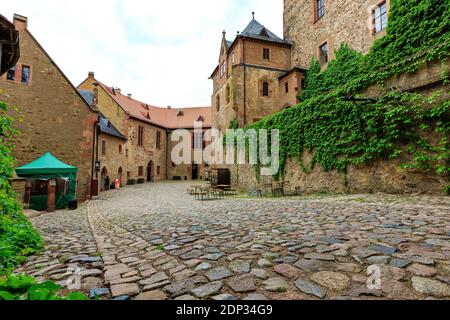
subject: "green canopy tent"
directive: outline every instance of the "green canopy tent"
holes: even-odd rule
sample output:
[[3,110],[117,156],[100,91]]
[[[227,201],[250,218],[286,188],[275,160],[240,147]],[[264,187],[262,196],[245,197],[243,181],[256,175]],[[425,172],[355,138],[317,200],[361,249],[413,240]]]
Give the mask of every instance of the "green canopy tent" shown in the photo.
[[[43,180],[47,181],[53,179],[61,178],[68,182],[64,191],[56,195],[56,208],[61,209],[67,207],[68,203],[76,200],[76,177],[78,170],[76,167],[70,166],[60,161],[50,153],[46,153],[45,155],[34,161],[15,170],[17,175],[22,178],[39,180]],[[31,197],[30,204],[30,208],[38,210],[45,210],[47,205],[47,196],[38,196],[34,197]]]

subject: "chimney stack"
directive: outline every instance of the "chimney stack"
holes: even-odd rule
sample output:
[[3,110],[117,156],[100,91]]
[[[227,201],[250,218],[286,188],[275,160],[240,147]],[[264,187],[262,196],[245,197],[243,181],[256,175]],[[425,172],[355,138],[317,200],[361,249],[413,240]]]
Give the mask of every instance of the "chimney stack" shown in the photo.
[[28,24],[28,18],[24,16],[16,14],[14,14],[13,21],[16,31],[22,31],[27,30]]
[[131,99],[132,98],[132,94],[127,94],[128,98]]
[[95,79],[95,73],[91,71],[91,72],[88,73],[88,77],[93,79],[94,77]]

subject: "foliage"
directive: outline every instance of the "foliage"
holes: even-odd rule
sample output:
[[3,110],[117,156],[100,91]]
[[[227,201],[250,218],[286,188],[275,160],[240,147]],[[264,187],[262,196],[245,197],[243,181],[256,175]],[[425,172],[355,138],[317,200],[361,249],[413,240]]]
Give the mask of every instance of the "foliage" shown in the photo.
[[[285,161],[292,156],[300,161],[304,150],[313,150],[311,169],[302,164],[305,168],[311,170],[315,164],[320,164],[326,171],[333,170],[345,172],[348,165],[359,165],[378,159],[389,159],[398,158],[404,153],[412,155],[411,159],[404,164],[404,168],[413,168],[427,170],[435,170],[438,174],[445,175],[450,174],[449,158],[449,139],[450,129],[449,104],[447,100],[438,99],[436,95],[427,99],[418,94],[392,92],[381,97],[375,102],[369,100],[356,102],[331,94],[318,96],[305,101],[298,106],[274,115],[250,126],[254,129],[272,128],[280,130],[280,175],[284,172]],[[433,132],[441,137],[438,144],[434,144],[431,138],[424,138]]]
[[430,48],[440,44],[444,44],[448,50],[450,43],[450,6],[448,1],[436,0],[392,0],[391,3],[387,34],[382,38],[375,42],[366,58],[366,64],[375,70],[397,62],[406,57],[425,51]]
[[89,300],[86,296],[81,293],[75,292],[65,296],[58,295],[58,291],[62,288],[51,281],[47,281],[42,283],[37,283],[34,278],[24,275],[8,275],[0,279],[0,300]]
[[7,115],[7,105],[0,101],[0,272],[5,269],[12,268],[24,261],[28,255],[38,252],[41,249],[43,241],[39,234],[34,230],[31,224],[24,215],[13,191],[10,182],[13,175],[14,159],[12,156],[12,149],[14,146],[12,142],[13,137],[16,132],[12,125],[13,119]]
[[[313,61],[307,74],[306,87],[300,98],[302,102],[297,106],[266,118],[246,128],[249,129],[280,129],[280,169],[278,178],[283,175],[287,159],[292,158],[297,159],[305,172],[309,172],[316,164],[320,164],[326,171],[335,170],[345,173],[349,165],[365,164],[375,160],[400,158],[402,162],[401,168],[433,171],[442,176],[450,177],[450,114],[448,96],[449,92],[436,92],[430,97],[395,90],[385,83],[387,79],[398,74],[417,71],[424,63],[438,59],[442,61],[449,56],[450,48],[450,10],[447,2],[438,0],[392,0],[387,32],[386,36],[376,41],[368,54],[363,56],[344,45],[336,52],[336,59],[330,62],[323,72],[318,62]],[[363,99],[359,93],[371,85],[376,85],[388,90],[376,99]],[[310,166],[302,163],[302,155],[305,150],[312,151],[313,158]],[[441,78],[448,84],[448,66],[442,62]]]
[[336,53],[336,59],[329,62],[327,69],[322,72],[319,62],[313,61],[307,73],[305,85],[305,90],[303,90],[301,97],[301,101],[314,97],[323,92],[329,92],[347,83],[349,79],[354,79],[362,75],[362,66],[364,55],[353,50],[348,45],[343,44],[340,49]]
[[231,121],[230,122],[229,129],[235,130],[239,129],[239,123],[237,118],[235,118]]

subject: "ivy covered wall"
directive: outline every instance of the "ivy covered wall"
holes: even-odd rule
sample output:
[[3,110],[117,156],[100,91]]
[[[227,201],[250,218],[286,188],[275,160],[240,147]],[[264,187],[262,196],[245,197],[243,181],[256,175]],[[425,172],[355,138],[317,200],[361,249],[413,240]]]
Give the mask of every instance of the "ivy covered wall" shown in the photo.
[[[449,82],[447,61],[450,51],[450,9],[447,1],[433,0],[392,0],[387,35],[375,42],[369,53],[365,55],[355,52],[345,45],[336,52],[336,59],[330,62],[326,70],[322,71],[318,63],[313,61],[307,74],[306,87],[300,98],[302,102],[296,106],[262,120],[248,127],[254,129],[280,129],[280,158],[281,168],[276,179],[284,176],[287,159],[297,159],[303,171],[309,172],[318,164],[326,171],[336,170],[345,174],[349,166],[365,165],[381,160],[400,159],[400,168],[432,173],[448,179],[450,175],[450,141]],[[414,74],[429,63],[441,62],[441,85],[430,93],[411,91],[392,86],[391,80],[402,74]],[[368,99],[362,94],[368,87],[377,85],[380,93],[376,98]],[[303,151],[311,152],[312,160],[308,165],[301,162]],[[446,185],[445,189],[449,193],[450,186]]]

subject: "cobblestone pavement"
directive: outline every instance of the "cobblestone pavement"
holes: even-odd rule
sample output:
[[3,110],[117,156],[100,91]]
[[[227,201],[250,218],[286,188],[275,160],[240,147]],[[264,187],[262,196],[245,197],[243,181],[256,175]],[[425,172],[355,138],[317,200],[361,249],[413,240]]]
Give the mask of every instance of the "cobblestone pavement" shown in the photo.
[[[303,197],[288,199],[257,199],[245,197],[235,197],[222,200],[201,202],[186,194],[187,182],[165,182],[131,187],[118,191],[111,191],[102,195],[102,200],[94,201],[75,211],[60,211],[33,219],[33,223],[44,235],[47,242],[46,252],[30,259],[18,272],[26,272],[43,279],[51,279],[65,286],[68,279],[79,279],[83,291],[103,299],[142,299],[146,300],[177,299],[181,300],[200,299],[232,300],[293,299],[450,299],[450,199],[446,197],[368,195]],[[77,277],[71,273],[75,268]]]

